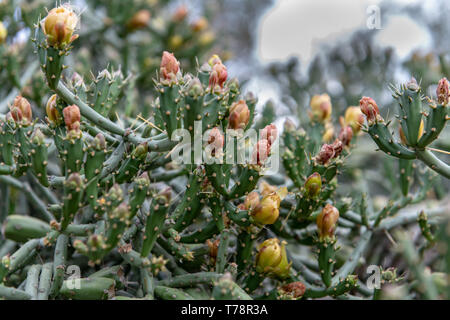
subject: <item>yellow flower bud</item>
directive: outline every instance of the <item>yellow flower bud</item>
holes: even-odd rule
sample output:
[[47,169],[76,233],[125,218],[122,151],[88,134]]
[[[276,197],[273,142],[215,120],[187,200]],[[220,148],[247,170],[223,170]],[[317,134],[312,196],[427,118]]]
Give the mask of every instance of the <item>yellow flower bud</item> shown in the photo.
[[73,34],[78,24],[79,18],[69,5],[64,5],[59,7],[58,7],[51,10],[43,21],[42,24],[43,33],[47,36],[47,40],[50,46],[61,48],[69,44],[78,37]]
[[269,224],[273,224],[278,219],[279,213],[279,208],[281,201],[280,197],[277,193],[273,193],[264,197],[259,204],[252,210],[251,215],[256,223],[264,225]]
[[2,22],[0,22],[0,45],[4,43],[6,41],[7,35],[7,30],[4,26]]
[[292,263],[289,263],[287,257],[286,249],[285,247],[287,243],[286,241],[282,241],[281,246],[281,262],[274,268],[273,273],[278,277],[283,279],[288,277],[290,272],[290,268]]
[[325,143],[330,142],[334,137],[334,127],[332,123],[331,122],[327,122],[325,125],[325,131],[322,137],[322,141]]
[[48,120],[52,123],[57,124],[61,123],[62,120],[59,112],[56,106],[57,106],[57,94],[53,94],[49,99],[47,102],[46,107],[46,112]]
[[280,242],[277,238],[273,238],[264,241],[259,247],[258,253],[256,257],[256,268],[257,272],[266,274],[273,275],[280,278],[285,278],[289,275],[291,263],[289,263],[287,259],[287,255],[285,247],[287,243],[284,241]]
[[337,221],[339,217],[339,211],[335,207],[328,203],[317,217],[316,222],[318,230],[320,240],[328,239],[333,237],[335,229],[336,229]]
[[330,98],[327,94],[323,94],[321,95],[317,95],[313,96],[310,103],[311,109],[311,113],[310,115],[313,120],[321,122],[326,122],[330,119],[332,111],[331,99]]
[[351,127],[353,131],[354,135],[360,132],[361,128],[364,123],[364,115],[361,111],[361,109],[357,106],[351,106],[346,109],[345,116],[345,124]]

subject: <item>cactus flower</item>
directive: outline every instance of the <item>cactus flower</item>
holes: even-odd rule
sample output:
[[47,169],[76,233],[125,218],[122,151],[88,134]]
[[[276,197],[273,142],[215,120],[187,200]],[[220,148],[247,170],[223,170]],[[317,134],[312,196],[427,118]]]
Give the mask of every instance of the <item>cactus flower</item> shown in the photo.
[[69,5],[65,5],[58,7],[51,10],[43,21],[42,24],[43,33],[47,36],[47,40],[50,46],[53,46],[58,48],[62,48],[69,44],[77,38],[77,35],[73,35],[78,23],[79,19],[76,14]]
[[160,68],[160,77],[164,80],[169,82],[174,81],[176,81],[177,77],[177,75],[180,69],[178,60],[175,57],[173,53],[170,53],[166,51],[164,51],[162,56]]
[[269,156],[271,147],[268,141],[264,139],[265,140],[259,140],[253,150],[252,157],[252,163],[257,165],[262,166]]
[[31,123],[32,119],[32,112],[31,105],[26,98],[25,98],[20,95],[18,95],[14,100],[12,105],[10,108],[11,115],[15,122],[18,123],[25,125],[29,125]]
[[72,131],[73,130],[78,131],[80,127],[80,123],[81,117],[79,107],[75,105],[70,105],[63,109],[63,114],[66,127],[68,131]]
[[227,69],[225,65],[220,62],[221,63],[216,63],[212,66],[212,70],[210,74],[209,82],[209,86],[211,89],[215,89],[217,85],[218,86],[223,89],[225,83],[227,79]]
[[273,193],[263,197],[263,198],[258,205],[257,204],[251,212],[251,214],[255,222],[262,225],[271,224],[275,223],[278,218],[279,214],[279,209],[281,201],[280,197],[277,193]]
[[128,29],[132,30],[133,31],[139,29],[145,28],[148,24],[150,20],[151,16],[151,14],[149,10],[143,9],[135,13],[128,22],[127,25]]
[[317,217],[316,222],[318,230],[320,240],[329,239],[335,236],[334,234],[339,216],[339,211],[335,207],[328,203],[322,210],[320,214]]
[[291,263],[288,262],[287,257],[286,251],[285,247],[287,243],[284,241],[280,242],[277,238],[273,238],[264,241],[259,247],[258,253],[256,257],[256,270],[260,273],[264,273],[276,276],[280,278],[285,278],[289,276],[290,269]]
[[261,130],[260,138],[262,139],[266,139],[269,143],[271,145],[274,143],[277,138],[277,128],[273,123],[266,126],[266,127]]
[[351,106],[346,109],[345,116],[345,124],[349,125],[352,129],[354,134],[355,134],[359,133],[364,123],[364,114],[362,113],[360,108],[356,106]]
[[331,100],[328,94],[324,94],[320,95],[314,95],[311,100],[310,104],[311,108],[311,112],[310,114],[311,118],[315,121],[323,122],[327,122],[330,118],[331,117],[332,109]]
[[365,115],[369,124],[369,125],[374,123],[376,121],[381,121],[382,119],[379,112],[379,109],[376,103],[372,98],[363,96],[360,101],[360,108],[361,112]]
[[310,198],[316,198],[320,193],[322,186],[322,182],[320,174],[318,172],[314,172],[313,174],[308,177],[306,181],[304,186],[306,191],[306,195]]
[[232,129],[238,130],[239,129],[244,129],[247,125],[249,121],[250,117],[250,112],[248,107],[245,101],[244,100],[240,100],[236,102],[231,105],[230,109],[230,113],[228,127]]
[[6,41],[7,35],[7,30],[4,26],[2,22],[0,20],[0,45],[4,43]]
[[46,107],[46,112],[48,120],[50,123],[57,124],[61,123],[62,120],[59,112],[57,108],[57,94],[53,94],[49,99],[47,102]]
[[448,80],[444,77],[439,82],[437,87],[436,92],[438,103],[443,105],[447,105],[449,101],[449,94],[450,96],[449,89],[449,84]]

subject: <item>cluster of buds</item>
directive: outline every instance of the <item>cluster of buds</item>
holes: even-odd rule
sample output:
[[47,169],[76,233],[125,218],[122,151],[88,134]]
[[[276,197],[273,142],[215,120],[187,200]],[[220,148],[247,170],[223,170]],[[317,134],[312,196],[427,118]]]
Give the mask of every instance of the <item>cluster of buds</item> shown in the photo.
[[336,158],[342,153],[343,147],[344,145],[342,141],[338,139],[337,139],[332,143],[334,144],[323,144],[318,154],[315,158],[315,160],[318,164],[325,165],[332,159]]
[[310,104],[311,108],[310,117],[313,121],[317,121],[323,123],[329,122],[329,121],[331,117],[332,109],[331,100],[328,94],[323,94],[321,95],[316,95],[312,97]]
[[383,122],[383,118],[381,116],[379,112],[379,109],[376,103],[372,98],[363,96],[360,102],[360,108],[361,112],[365,115],[369,125],[370,125],[378,121],[379,122]]
[[289,275],[291,263],[288,262],[287,255],[285,247],[287,243],[286,241],[282,241],[280,245],[280,239],[274,238],[265,240],[260,246],[256,258],[256,269],[258,273],[265,274],[275,276],[283,279],[288,277]]
[[18,124],[26,126],[32,123],[32,111],[31,106],[28,100],[22,96],[18,95],[14,100],[12,106],[10,106],[10,111],[8,117],[9,118],[10,117]]
[[63,109],[64,122],[68,131],[79,131],[80,129],[80,119],[81,117],[79,108],[75,105],[70,105]]
[[170,83],[177,82],[179,72],[180,72],[179,62],[178,61],[175,57],[173,53],[170,53],[166,51],[164,51],[162,57],[160,67],[160,76],[162,80],[166,83]]
[[211,71],[209,81],[209,88],[214,91],[215,91],[218,86],[219,90],[223,89],[223,88],[228,76],[226,67],[222,62],[219,56],[215,55],[213,55],[208,62],[211,68]]
[[52,9],[41,23],[42,25],[42,29],[46,36],[48,44],[53,47],[59,48],[63,48],[75,40],[79,36],[73,34],[78,24],[79,18],[73,10],[69,5],[64,5],[59,7]]
[[322,241],[326,239],[331,239],[333,238],[339,216],[339,212],[337,208],[328,203],[322,210],[320,214],[317,217],[316,222],[318,230],[319,235],[319,239]]

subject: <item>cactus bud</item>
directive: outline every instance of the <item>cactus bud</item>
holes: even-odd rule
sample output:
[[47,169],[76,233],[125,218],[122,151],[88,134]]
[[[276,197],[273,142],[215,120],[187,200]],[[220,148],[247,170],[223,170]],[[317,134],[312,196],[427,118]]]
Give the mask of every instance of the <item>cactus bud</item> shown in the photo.
[[113,202],[121,201],[122,198],[123,200],[123,192],[119,184],[115,183],[110,189],[107,195],[108,199]]
[[335,207],[328,203],[322,210],[320,214],[317,217],[316,222],[318,230],[320,240],[333,238],[339,216],[339,211]]
[[0,45],[4,43],[6,41],[7,35],[7,30],[4,26],[2,22],[0,20]]
[[39,128],[36,128],[33,132],[32,137],[31,135],[31,140],[34,144],[39,145],[45,144],[44,143],[45,136],[44,135]]
[[71,174],[70,174],[66,181],[65,182],[65,186],[72,190],[77,190],[77,191],[82,189],[84,185],[83,182],[83,180],[79,173],[75,172]]
[[278,218],[279,214],[279,208],[281,201],[280,197],[277,193],[273,193],[264,197],[259,204],[255,206],[251,213],[252,216],[255,222],[262,225],[271,224],[275,223]]
[[208,28],[208,20],[204,17],[200,17],[192,23],[191,27],[194,32],[200,32]]
[[160,199],[166,204],[170,203],[171,198],[172,194],[172,190],[169,186],[158,193],[157,197]]
[[273,123],[269,125],[268,125],[263,129],[261,130],[260,139],[266,139],[269,143],[271,145],[274,143],[277,138],[277,128]]
[[278,292],[282,297],[284,299],[296,299],[301,298],[304,294],[306,290],[306,288],[304,284],[298,281],[297,282],[293,282],[285,285],[280,288]]
[[60,114],[57,108],[57,94],[53,94],[49,99],[47,102],[46,107],[46,111],[47,117],[50,122],[55,124],[59,124],[60,123],[62,119],[61,120]]
[[335,158],[339,156],[342,153],[344,145],[343,144],[341,140],[337,139],[336,139],[332,145],[334,151],[334,155],[333,158]]
[[201,81],[197,78],[194,78],[190,79],[186,90],[190,97],[197,97],[203,95],[204,92],[203,87]]
[[215,262],[217,257],[219,244],[220,244],[220,239],[216,239],[214,242],[208,239],[206,242],[207,245],[209,250],[209,254],[212,261],[213,262]]
[[211,89],[215,89],[217,85],[218,86],[223,89],[224,85],[224,84],[227,79],[227,69],[225,65],[224,65],[220,62],[213,64],[209,80],[209,86]]
[[252,210],[257,206],[258,206],[260,202],[260,198],[258,193],[255,191],[251,191],[246,197],[244,201],[244,210]]
[[341,127],[338,138],[342,143],[345,147],[349,146],[351,141],[353,137],[353,131],[351,126],[346,126],[342,128]]
[[327,164],[330,159],[332,159],[335,155],[335,151],[332,145],[328,144],[323,144],[318,154],[315,158],[316,162],[322,165],[323,165]]
[[313,120],[321,122],[325,122],[329,120],[331,116],[332,110],[331,100],[328,94],[323,94],[321,95],[314,95],[311,100],[310,104],[311,108],[311,113],[310,115]]
[[264,139],[265,140],[259,140],[256,145],[253,151],[252,156],[252,163],[257,165],[262,166],[269,156],[270,152],[270,147],[271,147],[268,141]]
[[128,29],[132,31],[146,27],[150,21],[151,15],[150,11],[145,9],[142,9],[135,13],[128,22],[127,25]]
[[320,174],[318,172],[314,172],[313,174],[308,177],[306,181],[304,186],[306,191],[306,195],[310,198],[314,198],[318,196],[320,193],[322,186],[322,182]]
[[222,151],[224,144],[224,137],[222,133],[220,131],[218,127],[215,127],[210,131],[208,139],[208,144],[210,147],[212,157],[213,156],[219,155],[223,152]]
[[59,48],[63,48],[77,38],[77,36],[73,35],[78,23],[79,18],[73,11],[69,5],[64,5],[51,10],[46,17],[42,22],[42,28],[44,33],[47,37],[48,44]]
[[228,81],[227,85],[231,93],[238,93],[240,88],[239,81],[237,78],[233,78]]
[[364,115],[365,115],[369,124],[369,125],[375,122],[376,121],[382,121],[382,119],[379,113],[379,109],[376,103],[372,98],[363,96],[360,101],[360,109]]
[[449,84],[448,80],[444,77],[439,82],[436,91],[437,99],[439,104],[443,105],[447,105],[449,101]]
[[222,64],[222,60],[221,59],[217,54],[213,54],[208,61],[208,65],[211,67],[212,67],[216,64]]
[[63,115],[67,130],[71,131],[73,130],[78,131],[80,127],[80,121],[81,117],[79,108],[75,105],[71,105],[63,109]]
[[31,123],[32,119],[32,111],[31,106],[27,99],[23,97],[19,94],[14,100],[13,104],[10,108],[11,115],[15,122],[20,124],[27,125]]
[[322,137],[322,141],[326,143],[332,140],[334,136],[334,127],[332,123],[331,122],[327,122],[325,125],[325,131]]
[[133,158],[144,159],[148,152],[148,143],[146,142],[140,144],[133,150],[132,155]]
[[92,147],[96,149],[97,150],[105,150],[106,148],[106,141],[104,136],[102,133],[98,133],[91,142],[90,145]]
[[231,107],[230,108],[230,113],[228,127],[235,130],[240,129],[244,129],[247,125],[249,121],[250,117],[250,112],[248,107],[245,101],[244,100],[240,100],[238,101],[233,103]]
[[127,221],[130,214],[130,212],[128,204],[126,202],[122,202],[120,205],[113,209],[109,216],[110,219],[117,219],[124,222],[125,221]]
[[282,256],[281,251],[280,241],[276,238],[266,239],[262,244],[260,244],[258,252],[256,258],[256,270],[260,273],[265,273],[269,272],[279,264],[280,264]]
[[346,109],[345,116],[345,124],[349,125],[352,129],[354,134],[358,134],[361,129],[364,122],[364,114],[362,113],[360,108],[356,106],[351,106]]
[[176,81],[177,75],[179,71],[179,63],[177,59],[175,57],[173,53],[170,53],[164,50],[163,54],[160,67],[160,76],[163,80],[168,81]]
[[186,18],[188,14],[188,10],[186,6],[184,5],[180,5],[176,10],[172,17],[172,21],[176,22],[180,22],[184,20]]

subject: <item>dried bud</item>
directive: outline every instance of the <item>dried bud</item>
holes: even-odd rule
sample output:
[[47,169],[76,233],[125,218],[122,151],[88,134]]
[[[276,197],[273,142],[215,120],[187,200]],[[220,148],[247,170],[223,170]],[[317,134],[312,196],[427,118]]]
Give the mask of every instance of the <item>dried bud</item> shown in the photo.
[[0,45],[4,43],[6,41],[7,35],[7,30],[4,26],[2,22],[0,20]]
[[150,20],[151,16],[151,14],[149,10],[143,9],[135,13],[128,22],[127,25],[128,29],[133,30],[135,30],[143,28],[147,26]]
[[172,17],[172,21],[176,22],[180,22],[184,20],[186,18],[188,14],[188,10],[186,6],[184,5],[180,5],[176,10]]
[[209,249],[209,254],[211,259],[215,262],[218,252],[218,248],[220,243],[220,239],[216,239],[213,243],[212,241],[208,239],[206,242],[207,245]]
[[259,247],[258,253],[256,257],[256,268],[257,272],[269,274],[277,276],[281,278],[285,278],[289,275],[290,267],[291,263],[288,263],[286,251],[285,246],[287,242],[283,241],[280,246],[280,242],[277,238],[273,238],[264,241]]
[[298,282],[293,282],[285,285],[280,288],[279,293],[284,299],[296,299],[301,298],[304,294],[306,290],[306,288],[304,284],[300,282],[296,281]]
[[352,127],[348,126],[341,128],[338,138],[342,143],[345,147],[348,147],[353,137],[353,132]]
[[334,151],[334,155],[333,158],[335,158],[339,156],[342,153],[344,145],[343,144],[339,139],[337,139],[333,142],[332,146]]
[[27,99],[19,95],[14,99],[13,105],[10,108],[11,115],[15,122],[20,124],[27,125],[31,123],[32,119],[32,111],[31,106]]
[[230,113],[228,127],[235,130],[240,129],[244,129],[247,125],[249,121],[250,117],[250,112],[248,107],[245,101],[243,100],[239,100],[238,102],[234,102],[230,108]]
[[252,210],[259,205],[260,201],[260,197],[258,193],[255,191],[251,191],[246,197],[244,203],[244,210]]
[[312,110],[311,114],[311,118],[316,121],[323,122],[325,122],[329,120],[331,116],[332,110],[331,100],[328,94],[323,94],[321,95],[316,95],[312,97],[310,104]]
[[449,101],[449,84],[448,80],[444,77],[439,82],[436,91],[437,99],[439,104],[443,105],[447,105]]
[[252,156],[252,163],[257,165],[262,166],[269,156],[270,152],[270,145],[268,141],[266,140],[259,140],[256,145],[253,151]]
[[72,131],[73,130],[78,131],[80,127],[80,123],[81,117],[79,108],[75,105],[70,105],[63,109],[63,114],[66,127],[68,131]]
[[261,130],[260,139],[264,139],[268,140],[269,144],[272,145],[275,141],[277,138],[277,128],[273,123],[269,125],[268,125],[263,129]]
[[361,130],[362,126],[364,123],[364,114],[362,113],[360,108],[356,106],[351,106],[349,107],[348,107],[345,113],[345,124],[349,125],[352,129],[354,134],[356,134]]
[[31,137],[31,140],[33,144],[40,145],[44,144],[45,137],[44,135],[39,128],[36,127]]
[[44,33],[47,37],[48,44],[59,48],[63,48],[78,37],[73,35],[73,34],[77,26],[79,18],[73,11],[69,5],[65,5],[58,7],[51,10],[41,24]]
[[364,115],[365,115],[369,124],[371,124],[378,120],[379,121],[383,120],[382,119],[379,113],[379,109],[376,103],[372,98],[368,97],[363,97],[360,101],[360,109]]
[[208,28],[208,20],[204,17],[200,17],[192,23],[191,27],[194,32],[200,32]]
[[46,107],[46,111],[47,117],[50,122],[54,124],[58,124],[61,123],[62,119],[61,120],[60,114],[57,108],[57,98],[58,98],[57,94],[53,94],[49,99],[47,102]]
[[177,59],[175,57],[173,53],[170,53],[164,50],[163,54],[160,67],[160,76],[163,80],[170,81],[176,81],[178,72],[179,72],[179,63]]
[[335,151],[332,145],[328,144],[323,144],[318,154],[315,158],[316,162],[322,165],[323,165],[327,164],[330,159],[332,159],[335,155]]
[[316,222],[318,230],[320,240],[333,238],[339,216],[339,211],[335,207],[328,203],[317,217]]
[[322,140],[325,144],[326,143],[332,140],[334,136],[334,127],[332,123],[331,122],[327,122],[325,125],[325,131],[322,137]]
[[215,127],[210,131],[208,139],[208,144],[210,147],[212,157],[213,156],[219,155],[223,152],[222,151],[224,144],[224,137],[219,128]]
[[227,79],[227,69],[225,65],[221,63],[215,63],[212,67],[212,69],[209,80],[209,86],[211,89],[215,89],[217,85],[218,86],[223,89],[224,85],[224,84]]
[[255,222],[262,225],[271,224],[275,223],[278,218],[279,214],[279,208],[281,201],[280,197],[277,193],[273,193],[264,197],[258,205],[252,210],[251,214]]
[[304,186],[306,191],[306,195],[310,198],[314,198],[318,196],[320,194],[322,186],[322,182],[320,174],[316,172],[313,173],[313,174],[308,177],[306,181]]

